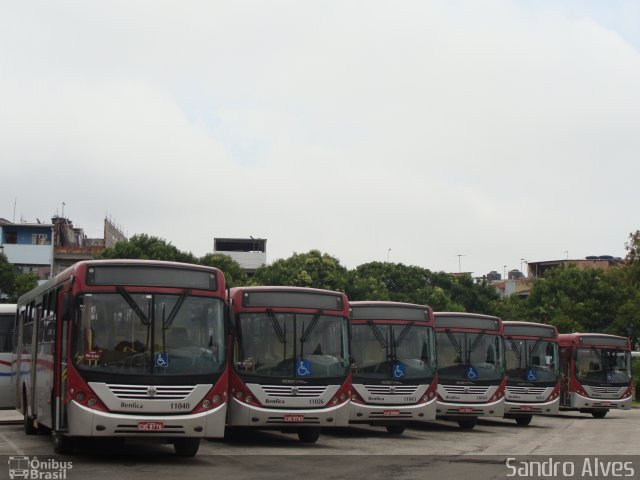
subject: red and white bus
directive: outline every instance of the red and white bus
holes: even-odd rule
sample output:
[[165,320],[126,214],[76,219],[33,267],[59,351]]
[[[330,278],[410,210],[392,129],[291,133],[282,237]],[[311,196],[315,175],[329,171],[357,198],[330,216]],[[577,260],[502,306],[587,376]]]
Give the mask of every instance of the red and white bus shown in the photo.
[[558,339],[557,329],[551,325],[526,322],[504,321],[504,328],[507,381],[505,397],[505,418],[515,419],[518,425],[528,425],[531,421],[534,414],[557,414],[559,406],[560,386]]
[[230,396],[228,422],[229,427],[249,427],[280,430],[284,432],[296,432],[302,442],[312,443],[318,440],[321,427],[348,427],[351,380],[350,368],[348,300],[343,293],[317,289],[290,287],[237,287],[230,290],[229,307],[233,332],[232,367],[230,371]]
[[21,297],[18,302],[17,375],[17,406],[24,416],[24,432],[31,434],[38,430],[53,433],[56,453],[71,453],[78,438],[109,437],[161,438],[172,444],[178,456],[196,455],[201,437],[223,437],[227,400],[228,378],[225,343],[225,282],[222,273],[216,268],[168,262],[136,260],[97,260],[79,262]]
[[0,408],[15,408],[15,378],[13,346],[14,331],[14,327],[16,319],[16,304],[0,304]]
[[472,429],[480,416],[491,416],[504,417],[504,393],[506,385],[504,354],[503,325],[499,317],[471,313],[449,312],[436,312],[435,318],[437,337],[438,371],[438,385],[437,418],[456,421],[462,429]]
[[352,388],[350,418],[350,424],[366,424],[385,427],[390,434],[402,434],[408,421],[435,421],[437,386],[437,372],[434,319],[432,310],[428,306],[404,303],[375,301],[350,302],[352,362]]
[[630,410],[632,399],[631,354],[631,345],[628,338],[604,334],[588,333],[559,334],[560,356],[560,365],[562,377],[561,410],[578,410],[584,413],[590,413],[596,418],[604,418],[610,409]]

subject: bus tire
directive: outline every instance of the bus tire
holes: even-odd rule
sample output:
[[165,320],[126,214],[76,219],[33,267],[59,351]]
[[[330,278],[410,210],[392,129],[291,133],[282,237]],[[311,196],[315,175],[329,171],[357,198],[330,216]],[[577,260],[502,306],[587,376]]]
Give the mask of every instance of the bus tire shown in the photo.
[[74,442],[73,438],[63,435],[58,432],[53,433],[54,452],[57,454],[72,454],[74,449]]
[[28,405],[25,392],[23,394],[23,423],[24,431],[26,435],[33,435],[37,433],[37,429],[34,425],[33,420],[28,413]]
[[181,438],[173,440],[174,449],[177,456],[186,457],[191,457],[195,456],[198,451],[200,444],[200,438]]
[[387,424],[386,429],[389,434],[397,435],[401,435],[404,431],[406,426],[402,425],[388,425]]
[[515,418],[517,425],[522,426],[526,426],[530,424],[532,420],[533,416],[531,415],[528,415],[524,416],[520,416]]
[[305,427],[303,428],[299,428],[297,434],[298,432],[298,437],[301,442],[306,443],[316,443],[320,435],[320,427]]
[[459,427],[462,429],[469,430],[473,429],[477,423],[477,419],[473,418],[469,418],[471,419],[466,419],[458,420]]
[[607,415],[608,411],[609,410],[594,410],[590,412],[594,418],[601,419],[605,417]]

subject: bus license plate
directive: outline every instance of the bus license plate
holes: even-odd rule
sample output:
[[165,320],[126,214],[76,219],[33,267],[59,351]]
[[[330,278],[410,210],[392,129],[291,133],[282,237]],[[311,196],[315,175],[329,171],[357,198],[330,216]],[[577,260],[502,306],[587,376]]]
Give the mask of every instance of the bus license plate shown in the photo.
[[610,406],[610,402],[600,402],[600,406]]
[[527,412],[532,411],[533,408],[530,406],[522,406],[521,405],[520,410],[523,411]]
[[296,423],[303,422],[304,420],[304,415],[285,415],[284,418],[284,422],[291,423]]
[[473,413],[473,408],[466,407],[462,407],[460,408],[459,409],[459,413],[463,413],[467,414],[469,413]]
[[164,422],[138,422],[138,431],[162,431],[164,428]]
[[383,413],[384,416],[398,416],[400,415],[400,411],[396,409],[392,410],[384,410]]

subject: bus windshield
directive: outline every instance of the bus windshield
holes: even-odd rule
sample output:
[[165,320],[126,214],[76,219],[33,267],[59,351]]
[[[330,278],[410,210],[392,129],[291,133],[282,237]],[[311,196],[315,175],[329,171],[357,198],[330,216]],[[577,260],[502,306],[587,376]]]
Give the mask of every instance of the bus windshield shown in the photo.
[[433,327],[411,324],[383,324],[370,322],[366,324],[356,324],[352,326],[352,344],[354,376],[370,379],[404,379],[433,378],[436,369],[435,352],[435,337]]
[[79,295],[78,300],[78,315],[75,327],[75,363],[80,370],[126,374],[182,375],[219,373],[223,369],[225,356],[224,341],[224,305],[221,299],[190,296],[185,293],[181,295],[128,293],[121,288],[118,293],[98,293]]
[[505,355],[508,381],[527,382],[556,382],[559,374],[558,365],[558,346],[556,342],[541,340],[543,339],[515,339],[508,336],[505,340]]
[[483,381],[501,381],[504,374],[503,340],[501,336],[494,334],[482,332],[477,333],[446,330],[437,334],[439,367],[438,372],[439,380],[452,381],[460,380]]
[[318,311],[314,313],[284,313],[269,310],[258,313],[242,313],[238,315],[234,364],[239,372],[259,376],[282,378],[322,378],[347,376],[349,368],[348,333],[348,323],[345,317],[327,316]]
[[631,357],[630,352],[616,349],[591,347],[589,348],[577,348],[575,354],[575,375],[583,384],[612,384],[627,385],[631,380]]

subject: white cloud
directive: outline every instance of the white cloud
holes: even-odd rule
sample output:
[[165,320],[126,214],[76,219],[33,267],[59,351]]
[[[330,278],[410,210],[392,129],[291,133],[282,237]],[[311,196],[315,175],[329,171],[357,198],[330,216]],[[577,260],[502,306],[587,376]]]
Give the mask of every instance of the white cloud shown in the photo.
[[604,254],[622,255],[627,233],[638,228],[638,218],[628,206],[638,203],[637,191],[640,111],[640,43],[624,18],[628,4],[601,9],[545,3],[539,6],[518,2],[353,2],[192,2],[178,6],[171,2],[124,2],[96,5],[70,1],[62,4],[14,5],[0,15],[0,60],[6,73],[0,79],[0,154],[4,169],[0,216],[9,217],[16,196],[19,211],[30,219],[50,215],[64,201],[75,224],[94,230],[107,211],[129,231],[161,236],[200,256],[211,249],[213,236],[266,236],[271,260],[319,247],[351,267],[372,260],[393,260],[440,270],[457,270],[460,253],[463,269],[482,274],[494,269],[519,268],[521,258],[534,260],[571,255]]

